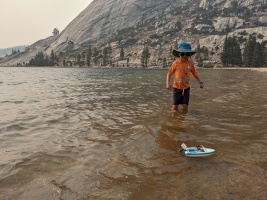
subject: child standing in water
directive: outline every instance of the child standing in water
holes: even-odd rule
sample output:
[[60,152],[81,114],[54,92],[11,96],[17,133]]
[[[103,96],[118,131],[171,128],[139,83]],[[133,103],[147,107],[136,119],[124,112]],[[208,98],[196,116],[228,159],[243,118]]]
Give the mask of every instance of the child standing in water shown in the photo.
[[[176,61],[174,61],[172,65],[167,74],[166,83],[166,88],[169,90],[173,90],[173,105],[172,109],[173,113],[178,111],[178,106],[181,104],[183,107],[183,111],[187,111],[188,109],[190,93],[190,74],[191,74],[198,80],[200,87],[201,88],[205,87],[203,83],[200,79],[198,74],[192,61],[189,60],[190,56],[191,56],[196,53],[195,51],[191,49],[191,45],[190,44],[186,42],[181,42],[183,43],[178,44],[178,48],[177,50],[173,50],[172,54],[177,57],[178,57]],[[170,84],[170,80],[173,74],[174,75],[173,86],[173,88]]]

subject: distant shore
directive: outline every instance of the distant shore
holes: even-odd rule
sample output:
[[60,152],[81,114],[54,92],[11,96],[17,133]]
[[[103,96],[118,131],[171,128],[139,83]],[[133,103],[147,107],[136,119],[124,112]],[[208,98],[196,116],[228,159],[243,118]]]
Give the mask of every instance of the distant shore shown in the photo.
[[249,70],[253,70],[263,72],[267,72],[267,68],[248,68]]
[[214,69],[238,69],[251,70],[263,72],[267,72],[267,68],[250,68],[236,67],[224,67],[220,68],[211,68]]
[[[50,68],[92,68],[96,69],[98,68],[102,68],[107,69],[105,68],[118,69],[163,69],[168,70],[169,68],[170,67],[162,68],[164,67],[154,66],[150,66],[146,68],[138,67],[139,66],[129,67],[123,67],[119,66],[114,67],[110,66],[89,66],[91,67],[71,66],[66,67],[60,66],[43,66],[41,67]],[[212,69],[216,70],[225,69],[233,70],[237,69],[242,70],[250,70],[262,72],[267,72],[267,67],[264,68],[264,67],[259,68],[255,67],[255,68],[237,67],[215,67],[209,68],[201,67],[197,67],[197,69]],[[0,68],[3,67],[14,67],[18,68],[23,67],[27,67],[31,68],[35,67],[40,68],[40,66],[5,66],[1,66],[0,64]]]

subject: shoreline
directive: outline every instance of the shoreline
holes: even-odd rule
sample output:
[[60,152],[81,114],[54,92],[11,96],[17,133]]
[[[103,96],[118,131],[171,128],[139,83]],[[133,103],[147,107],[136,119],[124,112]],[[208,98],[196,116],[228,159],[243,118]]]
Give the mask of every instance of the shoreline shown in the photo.
[[[107,68],[114,69],[168,69],[168,67],[165,68],[156,66],[150,66],[146,68],[138,67],[119,67],[101,66],[93,66],[89,67],[71,66],[64,67],[60,66],[0,66],[0,68],[10,67],[15,68],[20,68],[24,67],[29,68],[43,68],[41,67],[48,68],[83,68],[100,69],[109,69]],[[200,67],[196,67],[197,69],[201,69],[218,70],[222,69],[237,70],[235,69],[242,70],[250,70],[262,72],[267,72],[267,67],[263,67],[257,68],[258,67],[252,68],[253,67],[248,68],[244,67],[214,67],[210,68]]]
[[250,70],[263,72],[267,72],[267,66],[266,68],[260,67],[262,68],[252,68],[238,67],[224,67],[220,68],[210,68],[213,69],[231,69],[229,70],[234,69],[239,69]]

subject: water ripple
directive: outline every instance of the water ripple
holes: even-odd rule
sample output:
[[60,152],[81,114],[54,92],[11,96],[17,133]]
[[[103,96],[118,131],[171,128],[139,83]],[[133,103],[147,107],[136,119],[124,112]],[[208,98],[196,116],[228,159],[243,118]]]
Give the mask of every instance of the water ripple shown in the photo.
[[[262,74],[247,70],[198,70],[206,85],[203,90],[199,89],[196,81],[192,78],[191,95],[189,113],[170,113],[172,101],[171,93],[165,89],[166,70],[112,69],[34,68],[6,68],[1,69],[1,92],[0,108],[1,112],[0,127],[0,199],[38,199],[42,200],[57,199],[147,199],[178,198],[182,199],[197,198],[204,199],[229,197],[244,199],[263,199],[266,195],[266,162],[266,119],[267,79]],[[190,146],[200,144],[217,150],[216,155],[206,158],[188,159],[178,152],[182,141]]]

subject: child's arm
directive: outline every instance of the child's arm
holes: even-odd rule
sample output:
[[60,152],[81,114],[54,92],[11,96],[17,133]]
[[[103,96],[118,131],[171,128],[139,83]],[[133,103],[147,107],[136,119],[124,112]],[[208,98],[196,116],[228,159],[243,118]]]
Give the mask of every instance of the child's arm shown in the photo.
[[192,69],[191,72],[193,76],[197,79],[200,85],[200,88],[204,88],[204,84],[200,79],[199,75],[194,66],[193,64],[193,68],[190,69]]
[[170,84],[171,75],[170,77],[168,72],[166,79],[166,88],[169,90],[173,89],[172,88],[172,86]]

